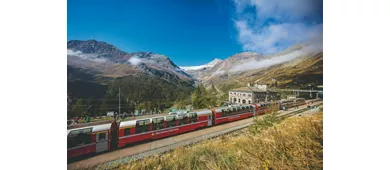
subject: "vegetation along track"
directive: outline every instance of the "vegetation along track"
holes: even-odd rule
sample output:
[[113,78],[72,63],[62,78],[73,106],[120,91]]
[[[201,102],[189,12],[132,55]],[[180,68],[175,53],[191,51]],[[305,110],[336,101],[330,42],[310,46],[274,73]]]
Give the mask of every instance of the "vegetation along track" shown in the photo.
[[[68,164],[68,169],[78,169],[89,168],[97,165],[103,163],[114,166],[119,165],[124,162],[131,160],[141,159],[152,155],[159,154],[169,151],[181,146],[185,146],[194,144],[202,141],[208,139],[214,138],[223,135],[231,133],[250,126],[253,122],[251,118],[242,120],[208,128],[167,138],[136,146],[128,148],[125,148],[116,153],[111,152],[94,157],[84,160]],[[283,112],[278,116],[285,118],[301,113],[308,110],[307,105],[303,105],[297,110],[292,108],[291,111]],[[316,102],[311,105],[322,105],[322,101]]]

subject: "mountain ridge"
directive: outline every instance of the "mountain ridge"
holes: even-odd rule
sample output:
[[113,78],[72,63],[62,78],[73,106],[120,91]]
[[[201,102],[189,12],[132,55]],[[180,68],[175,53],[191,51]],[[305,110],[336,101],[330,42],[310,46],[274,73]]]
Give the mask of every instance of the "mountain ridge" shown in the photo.
[[160,54],[149,52],[138,52],[128,53],[123,51],[112,45],[105,42],[93,40],[88,40],[84,41],[80,40],[71,40],[67,42],[68,54],[68,65],[79,68],[93,70],[99,72],[101,76],[116,77],[125,76],[142,72],[157,76],[164,76],[168,79],[179,79],[190,82],[194,80],[192,77],[182,70],[168,57]]

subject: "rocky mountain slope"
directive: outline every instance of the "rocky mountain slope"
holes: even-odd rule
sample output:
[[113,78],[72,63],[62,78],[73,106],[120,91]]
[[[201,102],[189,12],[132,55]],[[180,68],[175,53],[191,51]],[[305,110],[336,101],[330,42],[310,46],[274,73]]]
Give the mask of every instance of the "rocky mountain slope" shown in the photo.
[[278,86],[303,86],[308,83],[315,84],[322,84],[322,47],[318,46],[313,46],[309,44],[301,44],[299,45],[295,45],[281,52],[271,55],[263,55],[251,52],[247,52],[239,53],[219,62],[213,66],[208,68],[186,71],[199,81],[206,85],[214,84],[219,89],[223,91],[236,87],[244,86],[248,83],[257,82],[267,84],[272,84],[274,80],[279,82]]
[[323,84],[323,54],[324,53],[320,52],[315,54],[302,56],[289,61],[263,68],[251,70],[247,70],[247,71],[229,75],[214,77],[205,84],[213,84],[218,87],[221,91],[226,92],[230,89],[245,86],[249,83],[269,84],[271,88],[276,81],[278,88],[301,88],[306,89],[308,84],[315,86]]
[[128,75],[133,75],[141,73],[146,73],[153,76],[162,77],[169,81],[175,81],[178,79],[189,82],[193,81],[192,77],[185,72],[176,65],[166,56],[149,52],[143,52],[127,53],[120,50],[114,46],[106,43],[93,40],[81,41],[77,40],[73,40],[67,42],[68,54],[68,65],[73,67],[96,71],[100,76],[109,77],[120,77]]
[[[112,45],[94,40],[81,41],[77,40],[73,40],[67,42],[67,73],[68,99],[71,99],[68,103],[70,110],[79,99],[87,99],[89,107],[88,112],[94,114],[98,113],[103,114],[108,111],[117,109],[118,89],[121,86],[122,100],[124,106],[123,111],[130,112],[136,106],[150,108],[163,108],[168,107],[176,100],[190,95],[194,85],[194,79],[175,64],[166,56],[149,52],[142,52],[128,53],[121,50]],[[67,115],[81,115],[78,112],[70,111]]]

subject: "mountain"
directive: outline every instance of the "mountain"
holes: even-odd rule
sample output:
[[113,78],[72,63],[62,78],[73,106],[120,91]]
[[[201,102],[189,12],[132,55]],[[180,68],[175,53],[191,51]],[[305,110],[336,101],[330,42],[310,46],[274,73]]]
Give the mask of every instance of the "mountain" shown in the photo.
[[234,74],[224,74],[224,76],[218,76],[214,77],[206,82],[204,84],[212,84],[216,86],[221,91],[226,93],[231,89],[239,87],[245,86],[249,83],[267,84],[273,87],[272,85],[276,80],[278,88],[287,88],[306,89],[309,84],[315,86],[323,84],[323,55],[322,51],[317,53],[303,56],[295,58],[289,61],[276,64],[258,69],[254,69],[236,73]]
[[[217,81],[226,80],[246,73],[255,71],[263,70],[270,67],[295,60],[304,57],[309,56],[313,56],[318,53],[322,51],[322,47],[318,46],[314,46],[309,44],[299,44],[291,47],[281,52],[275,54],[269,55],[263,55],[258,53],[252,52],[244,52],[233,55],[224,60],[220,61],[212,66],[202,69],[194,69],[187,71],[191,75],[199,81],[207,85]],[[195,68],[193,67],[185,67],[188,68]]]
[[197,66],[181,66],[179,67],[185,71],[190,71],[201,70],[203,69],[212,67],[221,62],[223,61],[220,59],[214,59],[214,60],[206,64]]
[[[150,52],[141,52],[127,53],[108,43],[94,40],[81,41],[79,40],[72,40],[67,42],[67,64],[68,70],[67,74],[68,84],[68,104],[73,105],[81,98],[87,99],[88,111],[93,114],[104,114],[108,111],[117,109],[118,97],[118,88],[121,87],[121,95],[124,108],[122,110],[128,112],[132,112],[137,107],[150,109],[155,108],[163,109],[172,105],[174,101],[190,96],[194,85],[194,79],[170,60],[167,56]],[[72,113],[67,115],[79,115],[82,113]]]
[[163,109],[171,106],[176,101],[187,101],[196,83],[202,83],[213,93],[225,100],[227,92],[233,88],[245,86],[249,83],[273,84],[275,80],[280,88],[307,88],[307,84],[316,85],[322,85],[322,73],[323,69],[322,62],[323,58],[322,47],[308,44],[298,44],[278,53],[270,55],[264,55],[252,52],[244,52],[235,54],[224,60],[216,59],[204,65],[179,67],[166,56],[150,52],[141,52],[127,53],[107,43],[94,40],[81,41],[77,40],[68,41],[68,53],[67,57],[68,73],[68,103],[73,104],[80,98],[87,99],[87,105],[93,106],[88,112],[97,112],[101,114],[107,111],[117,109],[119,86],[121,90],[122,103],[126,112],[130,112],[136,108],[144,108],[148,109],[157,108]]
[[67,42],[68,64],[73,67],[96,71],[102,76],[107,77],[120,77],[128,75],[133,75],[141,73],[146,73],[155,76],[162,77],[169,81],[175,81],[178,79],[191,82],[194,79],[176,65],[166,56],[150,52],[143,52],[127,53],[122,51],[114,46],[107,43],[94,40],[81,41],[79,40],[72,40]]

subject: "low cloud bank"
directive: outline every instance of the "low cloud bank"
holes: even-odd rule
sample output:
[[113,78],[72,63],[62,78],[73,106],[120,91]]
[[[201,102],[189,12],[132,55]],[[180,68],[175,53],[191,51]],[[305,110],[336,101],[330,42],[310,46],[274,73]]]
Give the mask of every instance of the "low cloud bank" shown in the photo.
[[296,58],[320,52],[322,51],[322,43],[318,44],[314,44],[305,46],[299,50],[295,50],[286,54],[278,55],[280,56],[275,56],[270,58],[264,59],[258,61],[256,60],[234,66],[228,71],[231,72],[236,72],[265,68],[274,65],[279,64],[290,61]]
[[98,62],[107,62],[107,60],[103,58],[99,58],[98,55],[94,54],[86,54],[78,50],[76,50],[68,49],[67,51],[67,55],[70,56],[76,56],[83,59],[90,60]]

